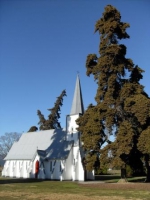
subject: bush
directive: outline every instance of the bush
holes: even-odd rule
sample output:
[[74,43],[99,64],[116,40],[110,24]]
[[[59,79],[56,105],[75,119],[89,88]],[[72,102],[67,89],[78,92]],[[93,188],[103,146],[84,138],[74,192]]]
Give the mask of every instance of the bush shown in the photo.
[[103,175],[107,174],[108,170],[106,167],[104,168],[103,168],[99,170],[99,174]]
[[132,168],[128,165],[126,165],[126,177],[132,177],[133,176],[133,172]]

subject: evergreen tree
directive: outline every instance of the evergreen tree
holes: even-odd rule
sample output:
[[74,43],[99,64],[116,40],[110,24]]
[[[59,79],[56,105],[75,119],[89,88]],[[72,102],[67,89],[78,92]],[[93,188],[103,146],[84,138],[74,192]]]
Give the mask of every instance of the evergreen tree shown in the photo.
[[63,97],[66,96],[66,92],[64,89],[58,98],[57,96],[57,99],[55,103],[53,108],[49,109],[48,109],[51,113],[49,115],[47,121],[44,116],[39,109],[37,112],[37,116],[38,115],[40,120],[38,124],[40,125],[39,129],[42,130],[57,129],[61,128],[60,122],[58,121],[60,117],[60,108],[63,104]]
[[55,103],[53,108],[49,109],[48,109],[51,113],[49,114],[48,119],[46,122],[46,125],[48,129],[57,129],[61,128],[60,122],[58,121],[60,117],[60,108],[63,104],[63,97],[66,96],[66,92],[64,89],[58,98],[57,96],[57,99]]
[[45,126],[46,120],[44,116],[39,109],[38,111],[37,109],[37,115],[39,116],[39,120],[40,120],[38,123],[40,131],[41,130],[47,130]]
[[[76,121],[79,126],[78,130],[82,133],[82,139],[84,147],[87,153],[86,159],[87,161],[87,170],[95,168],[95,163],[100,155],[100,165],[103,166],[109,163],[111,159],[113,164],[121,167],[122,171],[122,177],[125,177],[125,172],[126,164],[135,167],[135,163],[131,161],[136,155],[139,159],[141,154],[138,149],[137,146],[138,139],[142,131],[149,126],[149,115],[150,117],[149,105],[150,101],[148,96],[144,91],[144,87],[139,82],[142,77],[143,70],[139,67],[134,65],[133,61],[125,57],[126,55],[126,46],[119,43],[121,39],[125,39],[130,38],[125,29],[129,27],[128,23],[121,22],[121,16],[119,11],[111,5],[106,6],[102,17],[96,22],[95,31],[100,33],[99,57],[95,54],[91,54],[87,56],[86,66],[87,70],[86,74],[89,76],[93,74],[98,86],[95,98],[96,102],[96,106],[89,106],[84,115]],[[116,137],[115,142],[111,143],[110,144],[109,137],[112,133]],[[103,150],[99,150],[104,142],[109,143]],[[138,158],[135,162],[141,163]],[[111,157],[107,155],[111,154]]]

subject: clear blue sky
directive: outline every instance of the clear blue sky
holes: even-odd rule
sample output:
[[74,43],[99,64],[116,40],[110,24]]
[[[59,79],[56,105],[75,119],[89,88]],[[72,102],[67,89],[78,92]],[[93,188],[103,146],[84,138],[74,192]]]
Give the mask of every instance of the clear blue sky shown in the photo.
[[123,22],[129,22],[131,27],[127,30],[131,39],[122,42],[127,46],[127,57],[132,59],[134,63],[139,65],[145,71],[143,80],[141,82],[145,87],[145,91],[150,95],[149,81],[150,71],[150,1],[148,0],[72,0],[0,0],[0,136],[7,132],[26,132],[33,125],[37,125],[38,121],[37,108],[47,117],[49,113],[47,109],[53,107],[56,97],[59,96],[62,90],[66,89],[68,95],[64,99],[64,104],[61,110],[61,126],[65,127],[65,116],[70,113],[77,72],[79,70],[85,109],[91,103],[93,103],[97,88],[92,76],[90,78],[86,76],[86,70],[85,66],[86,56],[90,53],[98,53],[99,39],[99,35],[94,33],[95,22],[101,17],[105,7],[108,3],[114,6],[121,12]]

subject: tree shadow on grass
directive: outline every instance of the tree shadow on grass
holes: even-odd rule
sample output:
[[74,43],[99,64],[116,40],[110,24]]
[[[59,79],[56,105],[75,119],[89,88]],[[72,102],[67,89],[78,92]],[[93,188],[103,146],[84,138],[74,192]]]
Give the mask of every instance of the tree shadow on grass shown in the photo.
[[101,180],[103,181],[107,180],[120,179],[120,175],[97,175],[96,177],[95,175],[95,180]]
[[[119,175],[97,175],[96,177],[95,175],[95,180],[99,180],[113,183],[114,181],[114,183],[121,179],[121,176]],[[126,182],[135,183],[144,183],[145,181],[145,177],[141,176],[142,177],[132,177],[125,179],[128,181]]]
[[0,184],[6,184],[21,183],[31,183],[35,182],[33,183],[45,181],[42,179],[30,179],[26,178],[28,179],[18,178],[1,178],[0,180]]

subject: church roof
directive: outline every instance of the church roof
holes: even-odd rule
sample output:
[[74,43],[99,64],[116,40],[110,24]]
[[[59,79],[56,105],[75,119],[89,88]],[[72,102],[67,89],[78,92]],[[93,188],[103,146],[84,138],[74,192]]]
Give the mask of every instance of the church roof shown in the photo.
[[72,104],[71,111],[70,115],[79,114],[79,113],[82,114],[84,113],[84,109],[82,95],[81,87],[80,82],[79,75],[77,75],[76,83],[75,88],[73,100]]
[[54,130],[49,130],[36,132],[32,132],[24,133],[21,137],[19,141],[14,143],[12,147],[9,152],[5,158],[5,160],[18,160],[16,159],[23,160],[33,160],[36,155],[38,151],[44,151],[47,158],[48,159],[65,159],[68,155],[72,146],[72,142],[66,141],[65,139],[66,133],[60,129],[56,130],[52,129]]
[[1,158],[0,159],[0,166],[4,166],[5,161]]
[[38,155],[44,160],[57,160],[66,159],[68,156],[74,142],[72,141],[61,141],[58,146],[55,142],[51,144],[49,148],[45,151],[38,150]]

